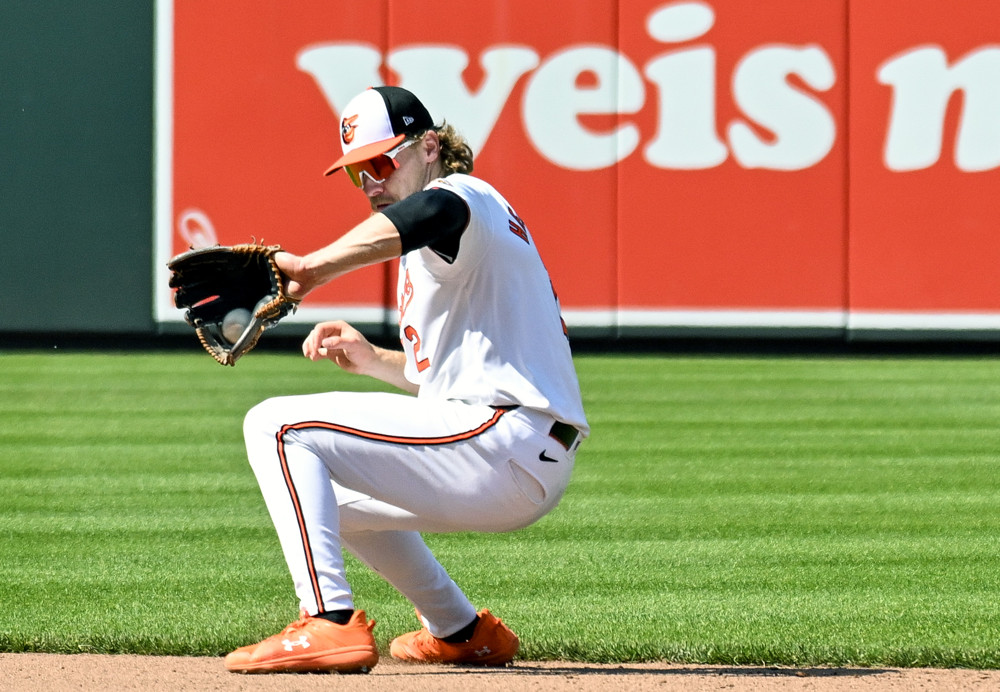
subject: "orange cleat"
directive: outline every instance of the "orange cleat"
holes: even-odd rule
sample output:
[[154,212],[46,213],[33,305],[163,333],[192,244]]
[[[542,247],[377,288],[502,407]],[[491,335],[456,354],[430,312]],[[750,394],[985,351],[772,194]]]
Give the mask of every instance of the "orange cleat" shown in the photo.
[[506,625],[487,610],[479,612],[479,621],[469,642],[455,644],[446,642],[431,635],[426,628],[402,635],[391,642],[390,652],[393,657],[405,661],[431,663],[446,663],[488,666],[502,666],[511,662],[519,648],[519,639]]
[[228,671],[246,673],[310,672],[367,673],[378,661],[379,657],[372,631],[376,622],[368,622],[364,611],[357,610],[346,625],[340,625],[322,618],[310,616],[303,611],[297,621],[292,623],[281,632],[256,644],[239,648],[225,657],[225,666]]

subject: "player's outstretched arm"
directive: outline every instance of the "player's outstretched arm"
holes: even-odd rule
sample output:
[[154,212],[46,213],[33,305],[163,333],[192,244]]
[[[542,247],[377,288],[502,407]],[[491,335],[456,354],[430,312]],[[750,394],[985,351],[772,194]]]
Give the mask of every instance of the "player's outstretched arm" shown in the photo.
[[374,346],[359,332],[345,321],[332,321],[317,324],[303,343],[303,354],[312,361],[330,360],[347,372],[371,376],[415,395],[420,388],[404,378],[405,356],[403,352],[390,350]]
[[384,214],[374,214],[329,245],[306,255],[300,256],[285,252],[277,253],[274,258],[278,266],[288,278],[287,293],[292,297],[300,299],[316,288],[338,277],[360,268],[400,257],[403,251],[399,233],[394,224]]

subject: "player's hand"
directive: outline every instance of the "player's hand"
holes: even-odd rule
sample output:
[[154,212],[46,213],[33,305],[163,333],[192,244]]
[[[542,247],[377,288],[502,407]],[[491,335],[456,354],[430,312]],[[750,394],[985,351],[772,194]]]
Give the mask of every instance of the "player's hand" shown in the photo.
[[355,374],[368,374],[379,361],[376,349],[361,333],[344,321],[332,321],[317,324],[303,342],[303,355],[313,361],[328,359],[346,371]]
[[287,252],[277,252],[273,259],[279,268],[287,278],[286,293],[290,296],[300,300],[314,288],[304,267],[304,258]]

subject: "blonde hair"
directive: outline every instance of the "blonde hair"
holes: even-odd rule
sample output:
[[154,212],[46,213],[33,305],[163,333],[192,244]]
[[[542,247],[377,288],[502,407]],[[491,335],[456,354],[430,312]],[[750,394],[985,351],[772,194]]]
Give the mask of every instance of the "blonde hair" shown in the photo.
[[440,154],[443,171],[443,175],[454,173],[470,174],[473,170],[473,151],[463,136],[451,125],[444,121],[441,126],[434,128],[440,143]]

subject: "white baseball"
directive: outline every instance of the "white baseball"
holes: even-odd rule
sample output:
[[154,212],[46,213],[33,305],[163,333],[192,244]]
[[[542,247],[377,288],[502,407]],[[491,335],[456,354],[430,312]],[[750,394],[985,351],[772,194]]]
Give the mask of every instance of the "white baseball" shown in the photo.
[[244,331],[251,321],[251,315],[250,311],[244,308],[235,308],[227,313],[224,317],[222,324],[222,333],[225,339],[232,344],[236,343]]

